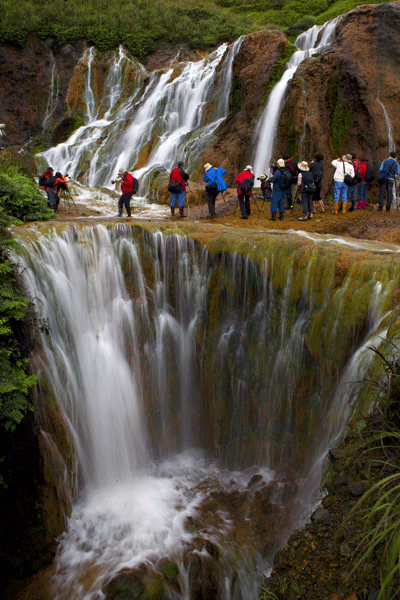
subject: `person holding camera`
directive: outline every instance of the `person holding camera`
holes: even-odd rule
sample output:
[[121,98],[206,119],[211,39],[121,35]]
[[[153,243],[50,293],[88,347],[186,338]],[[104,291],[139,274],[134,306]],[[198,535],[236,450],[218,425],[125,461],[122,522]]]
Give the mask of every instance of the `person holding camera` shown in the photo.
[[130,202],[132,195],[136,193],[138,188],[138,183],[136,179],[125,169],[121,168],[118,173],[117,179],[111,182],[113,183],[117,183],[121,182],[121,190],[122,194],[119,199],[118,204],[118,217],[122,217],[123,207],[125,206],[126,211],[129,218],[131,217],[131,211]]
[[169,184],[168,185],[168,190],[171,194],[171,198],[170,207],[172,216],[174,216],[175,208],[176,204],[178,203],[180,215],[182,218],[186,216],[184,213],[184,206],[186,187],[186,183],[189,179],[189,175],[184,171],[183,166],[183,162],[179,161],[176,167],[171,171]]
[[256,178],[261,182],[260,185],[261,192],[263,197],[263,201],[265,201],[270,200],[272,191],[271,184],[268,177],[265,173],[261,173],[259,177]]

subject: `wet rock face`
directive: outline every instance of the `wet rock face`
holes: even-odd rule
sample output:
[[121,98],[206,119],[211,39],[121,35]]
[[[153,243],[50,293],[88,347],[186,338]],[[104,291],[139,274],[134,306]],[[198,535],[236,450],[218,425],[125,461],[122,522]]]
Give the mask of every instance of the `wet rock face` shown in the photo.
[[[53,65],[52,56],[47,44],[32,34],[22,50],[8,46],[0,46],[0,91],[1,121],[6,124],[6,144],[15,147],[24,145],[33,137],[41,133],[46,113],[48,98],[48,92],[51,86]],[[65,112],[67,91],[72,74],[83,49],[83,42],[77,42],[73,45],[68,44],[53,51],[58,75],[58,88],[53,115],[54,120],[60,119]]]
[[[202,164],[208,162],[226,169],[228,173],[238,174],[249,162],[249,157],[253,154],[252,147],[254,132],[254,128],[265,104],[268,88],[275,74],[275,64],[287,52],[288,41],[285,35],[279,31],[267,30],[248,35],[244,40],[238,53],[233,61],[233,78],[229,104],[229,115],[227,119],[218,130],[214,145],[208,149],[204,156]],[[233,177],[228,181],[228,186],[234,185]]]
[[[280,121],[277,154],[290,153],[299,159],[310,160],[315,151],[321,151],[330,159],[351,151],[377,165],[388,156],[388,124],[385,118],[385,108],[390,119],[394,144],[398,146],[400,138],[400,123],[398,117],[398,103],[400,99],[400,81],[398,77],[398,67],[400,56],[400,3],[360,6],[342,17],[336,26],[336,38],[329,52],[309,58],[298,68],[290,85],[287,100]],[[331,179],[333,168],[326,169],[325,180]]]

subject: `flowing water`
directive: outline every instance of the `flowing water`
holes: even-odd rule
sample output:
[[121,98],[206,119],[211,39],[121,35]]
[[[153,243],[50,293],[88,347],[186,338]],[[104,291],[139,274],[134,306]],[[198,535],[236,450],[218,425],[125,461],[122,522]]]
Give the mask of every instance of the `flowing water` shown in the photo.
[[273,154],[277,130],[281,114],[284,106],[287,86],[301,63],[315,53],[323,53],[328,50],[334,39],[336,26],[341,17],[337,17],[321,26],[314,26],[299,36],[295,41],[298,50],[292,55],[280,80],[271,91],[265,108],[255,132],[256,147],[253,159],[253,167],[255,173],[269,172],[269,168]]
[[[54,398],[66,421],[76,458],[77,487],[74,506],[58,550],[53,579],[54,598],[98,599],[104,597],[101,590],[119,571],[146,568],[163,580],[166,597],[187,599],[194,594],[193,560],[209,561],[206,581],[214,581],[214,598],[251,600],[257,594],[259,573],[267,573],[273,553],[284,542],[290,530],[309,513],[316,499],[324,456],[332,443],[342,432],[361,387],[359,383],[374,360],[369,345],[378,345],[397,315],[390,301],[399,284],[398,262],[392,255],[348,248],[347,272],[338,279],[342,247],[322,241],[305,242],[298,236],[265,236],[257,242],[265,258],[259,263],[232,250],[214,255],[185,237],[162,235],[120,225],[116,227],[69,228],[61,235],[38,236],[35,241],[22,241],[17,260],[22,264],[24,285],[46,327],[41,331],[42,352],[36,357],[41,413],[54,411]],[[173,561],[178,571],[174,585],[162,573],[162,560]],[[43,436],[50,436],[42,419]]]

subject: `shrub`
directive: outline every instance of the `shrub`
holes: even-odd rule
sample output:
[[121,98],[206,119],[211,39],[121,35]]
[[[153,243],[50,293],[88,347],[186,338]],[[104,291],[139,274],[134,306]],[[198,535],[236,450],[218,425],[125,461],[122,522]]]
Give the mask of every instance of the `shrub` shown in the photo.
[[28,221],[48,219],[54,215],[54,211],[48,208],[46,200],[38,189],[34,181],[25,175],[19,172],[16,168],[10,167],[7,172],[0,172],[0,207],[5,215],[24,222]]

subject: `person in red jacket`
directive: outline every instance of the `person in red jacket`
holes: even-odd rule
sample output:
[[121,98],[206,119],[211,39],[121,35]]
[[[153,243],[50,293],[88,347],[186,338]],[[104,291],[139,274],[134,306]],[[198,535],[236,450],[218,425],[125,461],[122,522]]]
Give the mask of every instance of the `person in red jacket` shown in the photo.
[[128,217],[131,217],[131,211],[130,202],[132,195],[137,191],[133,189],[135,185],[134,177],[125,169],[119,169],[118,176],[115,182],[116,183],[121,181],[121,188],[122,194],[119,199],[118,204],[118,217],[122,217],[123,206],[125,206]]
[[170,177],[170,181],[168,187],[171,197],[170,207],[172,216],[174,216],[175,208],[177,202],[178,204],[180,213],[180,217],[185,217],[184,210],[185,193],[186,189],[186,183],[189,179],[189,175],[184,171],[183,166],[183,162],[179,161],[177,165],[171,172]]
[[250,198],[252,195],[252,188],[254,184],[254,176],[252,167],[248,164],[243,171],[236,176],[235,181],[238,185],[238,198],[241,214],[241,219],[247,219],[250,214]]

